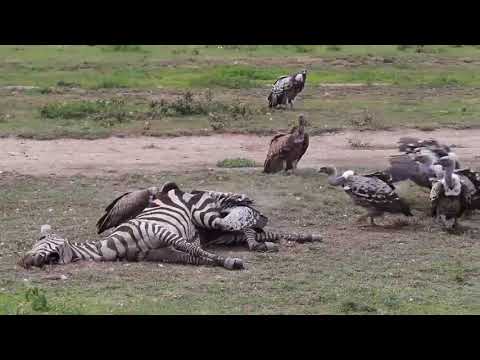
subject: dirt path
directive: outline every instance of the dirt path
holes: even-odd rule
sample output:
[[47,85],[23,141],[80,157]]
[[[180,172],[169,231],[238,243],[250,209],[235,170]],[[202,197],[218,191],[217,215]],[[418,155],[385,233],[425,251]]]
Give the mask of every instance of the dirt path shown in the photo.
[[[23,174],[69,176],[79,174],[90,176],[139,172],[146,173],[165,171],[180,171],[195,169],[214,168],[217,161],[227,158],[242,157],[253,159],[263,164],[270,138],[246,135],[225,135],[198,137],[154,138],[150,137],[128,138],[112,138],[97,140],[84,140],[64,139],[48,141],[42,141],[8,138],[0,139],[0,171],[13,171]],[[461,130],[443,129],[427,133],[415,130],[345,132],[312,137],[310,141],[310,146],[299,166],[316,168],[326,164],[334,164],[341,167],[356,166],[381,168],[387,166],[387,156],[396,153],[395,142],[402,136],[433,137],[445,143],[458,145],[457,153],[465,165],[480,167],[480,130]],[[348,142],[350,138],[358,139],[371,146],[367,148],[352,149]]]

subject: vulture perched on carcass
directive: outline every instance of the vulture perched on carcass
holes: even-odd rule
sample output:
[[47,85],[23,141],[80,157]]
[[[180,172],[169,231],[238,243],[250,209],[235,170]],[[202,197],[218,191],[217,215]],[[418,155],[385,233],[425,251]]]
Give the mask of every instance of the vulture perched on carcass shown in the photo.
[[168,182],[163,185],[161,189],[157,187],[152,187],[145,189],[125,193],[114,200],[105,209],[105,213],[98,221],[96,225],[98,233],[99,234],[111,228],[113,228],[125,222],[134,218],[142,212],[145,208],[158,206],[154,202],[162,193],[166,193],[170,190],[178,188],[176,184],[172,182]]
[[269,104],[270,108],[279,106],[280,105],[285,105],[290,104],[290,108],[293,108],[293,103],[296,97],[303,89],[306,81],[307,72],[308,71],[304,70],[300,72],[292,75],[288,75],[280,77],[274,84],[270,93],[267,99]]
[[444,175],[442,179],[438,181],[433,185],[430,193],[431,207],[431,215],[448,231],[454,230],[458,224],[458,219],[462,216],[464,212],[470,208],[471,202],[471,198],[467,187],[465,183],[461,181],[460,176],[454,173],[455,163],[450,157],[446,156],[439,159],[437,163],[443,167],[444,171]]
[[369,217],[371,226],[375,226],[374,218],[382,216],[385,212],[390,213],[401,213],[407,216],[413,216],[409,206],[403,199],[399,198],[389,175],[381,172],[377,172],[363,175],[357,175],[351,170],[346,171],[339,177],[335,167],[328,166],[320,168],[319,172],[327,174],[329,184],[333,186],[342,186],[344,190],[350,197],[353,200],[354,204],[367,209],[367,214],[357,220],[361,221]]
[[309,145],[309,137],[305,130],[307,122],[303,114],[299,116],[298,126],[294,126],[288,134],[279,134],[273,137],[270,143],[270,145],[264,165],[264,173],[275,173],[283,170],[287,171],[292,170],[292,173],[296,168],[298,163],[306,151]]

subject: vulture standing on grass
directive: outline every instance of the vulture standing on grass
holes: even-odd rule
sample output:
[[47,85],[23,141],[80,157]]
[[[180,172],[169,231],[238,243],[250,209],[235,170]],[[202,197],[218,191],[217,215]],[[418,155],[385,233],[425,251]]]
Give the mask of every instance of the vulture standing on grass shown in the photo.
[[296,97],[303,89],[306,81],[307,72],[308,71],[304,70],[296,74],[283,76],[276,80],[269,95],[267,99],[269,104],[269,108],[276,107],[279,105],[285,105],[285,108],[289,103],[292,110],[293,106],[293,103]]
[[309,135],[305,132],[305,128],[307,122],[303,114],[299,116],[298,126],[294,126],[288,134],[284,134],[284,133],[274,136],[270,143],[270,145],[264,165],[264,173],[275,173],[283,170],[287,171],[292,169],[292,173],[296,168],[298,163],[306,151],[309,145]]
[[443,167],[444,171],[444,175],[442,179],[438,181],[433,185],[430,194],[431,206],[431,215],[448,231],[455,229],[458,224],[458,219],[462,216],[464,212],[470,208],[471,198],[466,185],[461,181],[460,176],[454,173],[455,163],[450,157],[446,156],[439,159],[437,163]]
[[99,234],[111,228],[116,227],[124,222],[134,218],[142,212],[145,208],[155,206],[157,205],[153,202],[163,191],[167,191],[171,188],[165,186],[171,183],[167,183],[160,189],[156,187],[151,187],[147,189],[139,190],[125,193],[117,198],[105,208],[105,213],[98,221],[96,225],[98,233]]
[[340,176],[338,176],[336,167],[322,167],[319,172],[329,175],[328,180],[329,184],[335,186],[342,186],[344,190],[351,198],[355,205],[363,207],[367,209],[368,213],[357,220],[361,221],[369,217],[371,226],[375,226],[374,218],[382,216],[385,212],[392,213],[401,213],[407,216],[413,216],[407,203],[396,194],[395,188],[388,174],[377,172],[371,174],[357,175],[351,170],[346,171]]

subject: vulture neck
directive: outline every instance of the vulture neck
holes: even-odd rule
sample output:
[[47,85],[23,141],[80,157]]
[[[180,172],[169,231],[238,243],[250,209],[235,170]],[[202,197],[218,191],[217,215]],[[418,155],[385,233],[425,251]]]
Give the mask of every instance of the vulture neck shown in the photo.
[[299,135],[303,135],[305,130],[305,126],[299,124],[298,126],[294,128],[294,132],[295,132]]
[[445,173],[444,175],[445,183],[449,189],[452,189],[454,186],[452,175],[454,170],[454,166],[455,165],[451,164],[445,168]]
[[338,173],[336,168],[334,168],[332,169],[333,173],[328,176],[328,183],[333,186],[337,186],[343,184],[345,180],[342,176],[338,177]]

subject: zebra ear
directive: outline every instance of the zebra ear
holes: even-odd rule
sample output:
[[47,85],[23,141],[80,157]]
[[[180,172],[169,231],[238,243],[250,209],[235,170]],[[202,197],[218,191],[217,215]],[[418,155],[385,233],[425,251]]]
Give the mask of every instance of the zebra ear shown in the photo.
[[177,184],[173,182],[165,182],[161,188],[160,192],[163,193],[167,193],[171,190],[180,190]]

